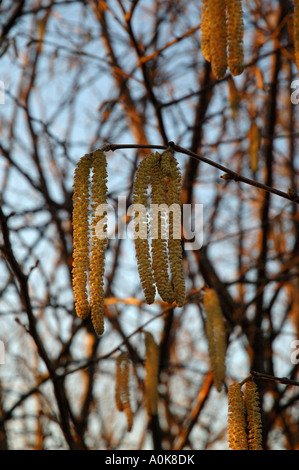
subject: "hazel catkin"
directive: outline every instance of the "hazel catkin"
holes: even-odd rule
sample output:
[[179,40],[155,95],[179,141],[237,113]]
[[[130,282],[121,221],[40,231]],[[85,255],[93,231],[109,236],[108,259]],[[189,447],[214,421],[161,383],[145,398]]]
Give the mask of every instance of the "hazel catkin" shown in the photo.
[[161,157],[161,164],[162,172],[167,184],[167,198],[169,209],[169,227],[168,250],[169,261],[174,293],[174,298],[178,306],[181,307],[184,305],[186,291],[182,257],[183,259],[181,236],[181,173],[176,159],[171,151],[165,151]]
[[209,0],[208,7],[210,22],[210,32],[209,36],[210,48],[211,62],[212,70],[217,80],[218,79],[222,79],[225,75],[227,67],[227,41],[226,18],[226,0]]
[[150,230],[152,250],[152,265],[157,289],[161,297],[165,302],[172,303],[174,300],[174,293],[169,279],[168,270],[167,234],[166,225],[167,220],[168,206],[166,203],[166,184],[164,180],[160,163],[159,161],[157,164],[153,166],[151,176],[151,188],[152,186],[150,213],[151,217],[150,224]]
[[244,30],[242,0],[203,0],[202,6],[201,23],[201,48],[204,58],[211,63],[212,71],[218,80],[222,79],[225,75],[228,65],[231,75],[240,75],[244,69],[244,61],[243,38]]
[[[161,155],[157,152],[144,157],[137,170],[135,179],[133,196],[135,228],[138,224],[139,231],[134,233],[136,253],[139,275],[147,303],[151,303],[155,300],[156,286],[163,300],[169,303],[175,302],[180,307],[184,305],[185,297],[185,284],[182,260],[181,229],[181,174],[176,160],[172,152],[166,151]],[[149,233],[147,210],[148,189],[151,177],[152,188],[151,209],[151,228]],[[168,216],[168,234],[165,235],[167,214]],[[151,248],[147,237],[150,233],[151,239]],[[170,268],[171,282],[168,273],[168,263]],[[162,214],[156,208],[163,207]],[[168,240],[166,245],[166,237]]]
[[134,217],[135,229],[138,224],[138,232],[134,231],[135,246],[138,270],[141,283],[147,303],[150,304],[154,302],[156,291],[152,269],[150,245],[148,239],[149,231],[147,209],[147,193],[152,167],[159,161],[159,153],[152,153],[142,158],[138,167],[135,178],[133,193]]
[[122,369],[123,353],[122,353],[117,356],[116,360],[115,369],[115,402],[117,410],[121,412],[123,411],[123,405],[121,397],[122,376]]
[[246,430],[245,409],[244,398],[240,383],[237,382],[230,385],[228,391],[228,438],[229,446],[231,450],[248,450],[248,447]]
[[239,75],[243,72],[244,68],[244,64],[243,37],[244,32],[243,15],[242,0],[226,0],[227,10],[227,34],[228,56],[228,66],[231,74],[235,76]]
[[224,382],[226,371],[226,366],[225,362],[226,356],[226,338],[224,320],[218,297],[217,292],[213,289],[207,289],[204,295],[203,301],[206,314],[206,333],[207,337],[209,354],[213,375],[214,385],[218,392],[221,391],[223,380]]
[[87,279],[89,264],[89,220],[88,215],[90,194],[89,196],[90,175],[90,171],[92,160],[91,155],[87,154],[80,159],[75,170],[74,176],[73,193],[73,203],[74,203],[72,216],[73,230],[73,268],[72,273],[75,308],[78,318],[85,319],[89,314],[90,310],[87,289]]
[[246,410],[247,420],[248,436],[248,440],[249,450],[263,450],[262,445],[262,422],[260,408],[259,396],[257,386],[253,380],[250,380],[245,383],[244,390],[244,397]]
[[149,416],[157,415],[158,409],[158,385],[159,363],[159,347],[155,341],[153,336],[150,332],[146,332],[145,335],[145,390],[146,408]]
[[93,211],[91,228],[92,232],[92,240],[90,258],[90,271],[89,280],[90,292],[91,314],[92,321],[95,332],[99,335],[103,334],[104,328],[104,281],[105,253],[107,245],[107,228],[105,207],[107,207],[107,164],[105,152],[98,150],[93,153],[92,164],[92,207]]
[[209,0],[203,0],[202,4],[201,23],[201,49],[203,56],[204,57],[206,61],[211,62],[210,38],[210,28],[211,28],[210,24],[209,7],[208,9]]
[[116,358],[115,381],[115,400],[116,406],[118,410],[125,413],[127,420],[127,429],[130,433],[133,423],[133,414],[131,406],[130,398],[129,381],[129,358],[127,352],[123,352]]

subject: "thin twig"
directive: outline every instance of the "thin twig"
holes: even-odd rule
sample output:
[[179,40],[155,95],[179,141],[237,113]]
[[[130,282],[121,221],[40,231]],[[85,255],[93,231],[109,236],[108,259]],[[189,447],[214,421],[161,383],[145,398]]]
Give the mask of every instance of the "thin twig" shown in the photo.
[[291,192],[287,193],[270,186],[264,184],[241,175],[230,169],[216,162],[183,147],[177,145],[173,142],[169,142],[168,146],[164,145],[146,144],[147,145],[133,144],[106,144],[100,148],[104,151],[114,151],[118,149],[156,149],[165,150],[170,147],[175,152],[185,154],[202,162],[214,167],[223,172],[222,178],[226,180],[230,180],[247,184],[270,193],[274,194],[297,204],[299,204],[299,196]]
[[263,373],[262,373],[255,371],[250,371],[251,376],[252,376],[255,378],[269,380],[275,381],[286,385],[290,385],[299,386],[299,382],[291,379],[289,379],[286,377],[278,377]]

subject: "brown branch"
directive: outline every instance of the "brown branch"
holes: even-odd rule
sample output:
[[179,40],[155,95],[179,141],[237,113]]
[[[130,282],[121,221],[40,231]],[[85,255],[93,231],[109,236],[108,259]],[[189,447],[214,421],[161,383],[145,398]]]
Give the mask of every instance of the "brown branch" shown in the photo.
[[[250,373],[254,378],[261,379],[269,380],[279,382],[279,383],[291,386],[299,386],[299,382],[291,379],[289,379],[286,377],[277,377],[272,375],[251,370]],[[248,379],[251,377],[247,378]]]
[[[200,88],[207,91],[199,95],[195,113],[194,114],[194,122],[192,132],[192,137],[190,147],[193,152],[198,152],[202,144],[203,130],[203,125],[205,118],[212,96],[211,89],[207,86],[211,81],[211,68],[210,63],[206,61],[205,66],[204,73],[200,84]],[[197,177],[199,162],[197,159],[191,158],[186,166],[185,174],[182,186],[182,198],[184,204],[191,203],[193,198],[194,184]]]
[[6,24],[3,25],[0,37],[0,44],[2,44],[3,40],[6,38],[10,31],[15,25],[17,21],[19,21],[22,16],[23,12],[23,9],[25,5],[25,0],[19,0],[18,2],[14,2],[11,4],[16,3],[16,5],[13,5],[14,10],[8,20]]
[[209,394],[213,384],[213,375],[209,372],[206,376],[201,388],[198,393],[196,402],[190,414],[188,424],[182,427],[182,429],[177,439],[177,442],[174,448],[176,450],[182,450],[186,444],[189,436],[193,428],[197,421],[199,415],[205,403],[209,396]]
[[169,48],[174,45],[193,34],[200,29],[201,25],[201,24],[198,25],[190,29],[180,36],[175,37],[175,38],[167,43],[162,47],[157,49],[152,53],[145,56],[140,57],[141,64],[149,61],[153,59],[162,53]]
[[162,137],[165,143],[168,141],[165,126],[163,119],[160,103],[155,94],[154,89],[154,82],[153,78],[152,69],[148,67],[144,58],[142,49],[140,47],[133,31],[131,20],[133,15],[130,15],[126,17],[127,23],[127,31],[131,41],[136,53],[143,78],[144,86],[146,90],[149,100],[152,104],[154,108],[158,124],[159,129]]
[[118,149],[152,149],[165,150],[171,147],[174,152],[184,154],[207,164],[223,172],[224,175],[229,175],[231,178],[225,177],[222,179],[230,179],[236,182],[241,182],[273,194],[288,200],[299,205],[299,196],[291,194],[279,190],[275,188],[251,179],[239,174],[232,170],[216,162],[178,145],[173,142],[169,142],[168,146],[164,145],[148,144],[144,145],[138,144],[106,144],[102,146],[102,151],[114,151]]
[[145,133],[143,118],[138,112],[136,108],[136,104],[132,96],[128,82],[128,77],[124,72],[119,64],[116,54],[113,47],[113,43],[107,22],[106,15],[106,6],[105,2],[97,2],[94,0],[91,3],[91,7],[95,16],[101,27],[102,31],[102,36],[112,70],[113,76],[118,88],[120,91],[120,96],[119,98],[125,110],[125,113],[128,120],[128,124],[131,131],[137,142],[147,142],[146,131]]

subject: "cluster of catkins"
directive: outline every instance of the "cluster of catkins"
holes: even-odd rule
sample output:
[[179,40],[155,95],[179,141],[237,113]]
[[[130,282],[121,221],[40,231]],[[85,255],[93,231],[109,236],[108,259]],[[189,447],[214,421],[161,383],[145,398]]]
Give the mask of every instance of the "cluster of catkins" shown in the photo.
[[217,79],[222,79],[225,75],[228,66],[231,74],[235,76],[239,75],[243,72],[244,66],[243,34],[244,32],[243,15],[242,0],[203,0],[202,4],[201,31],[201,48],[204,58],[211,63],[213,73]]
[[[154,302],[157,288],[163,301],[183,306],[185,298],[185,285],[182,262],[181,229],[181,174],[176,160],[172,152],[166,151],[161,155],[157,152],[145,156],[141,161],[136,173],[133,196],[134,221],[138,227],[137,235],[135,232],[135,246],[139,274],[146,301],[150,304]],[[94,152],[83,156],[79,161],[74,173],[73,198],[73,289],[76,312],[79,318],[84,319],[91,313],[92,322],[96,333],[100,336],[104,330],[104,275],[105,253],[107,246],[107,212],[103,209],[107,204],[107,163],[105,153],[99,149]],[[148,200],[147,193],[149,184],[151,184],[151,226],[148,219]],[[178,209],[177,213],[172,211],[171,207]],[[151,239],[151,248],[149,244],[149,235]],[[89,297],[87,289],[89,283]]]
[[237,382],[230,385],[228,392],[228,439],[230,450],[262,450],[262,422],[261,417],[259,396],[256,384],[252,379],[245,382],[244,389],[244,394],[242,390],[242,384]]
[[[135,244],[139,275],[146,300],[148,304],[154,303],[156,288],[163,301],[170,303],[176,302],[179,307],[183,306],[185,298],[185,283],[182,262],[181,227],[181,176],[179,167],[172,151],[165,151],[161,155],[157,152],[145,156],[140,163],[136,173],[133,195],[134,215],[134,220],[139,229],[135,231]],[[151,197],[150,204],[148,204],[148,188],[151,184]],[[149,206],[149,212],[143,210]],[[151,247],[148,241],[151,237]],[[140,212],[138,209],[140,204]]]
[[[260,410],[259,397],[256,384],[251,378],[245,382],[243,395],[242,384],[237,382],[230,385],[228,392],[228,435],[229,447],[233,450],[262,450],[262,423]],[[206,332],[209,354],[213,376],[214,385],[218,392],[221,391],[226,372],[226,336],[224,320],[217,292],[213,289],[206,289],[204,294],[203,301],[206,314]]]
[[[84,155],[79,161],[74,174],[73,195],[73,289],[76,312],[79,318],[84,319],[91,313],[92,322],[96,333],[100,336],[104,330],[104,272],[105,252],[107,244],[106,227],[106,216],[105,212],[99,214],[96,209],[102,204],[107,204],[107,165],[105,153],[99,150],[90,154]],[[102,237],[97,232],[97,224],[103,224]],[[89,217],[90,205],[92,210],[91,223],[90,227]],[[90,301],[89,303],[87,287],[89,280]],[[90,181],[90,172],[93,176]]]

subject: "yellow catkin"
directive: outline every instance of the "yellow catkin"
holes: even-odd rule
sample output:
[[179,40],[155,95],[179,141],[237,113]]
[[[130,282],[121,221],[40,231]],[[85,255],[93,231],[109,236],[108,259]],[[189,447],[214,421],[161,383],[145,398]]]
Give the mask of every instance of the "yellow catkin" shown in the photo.
[[73,221],[73,287],[75,306],[77,316],[82,319],[86,318],[89,314],[90,310],[87,291],[87,276],[89,264],[89,221],[88,217],[89,205],[89,192],[90,180],[91,156],[87,154],[80,159],[75,170],[74,176],[73,193],[73,200],[74,204],[72,217]]
[[227,67],[227,42],[226,19],[226,0],[209,0],[208,4],[208,8],[210,20],[210,47],[212,71],[217,79],[222,79],[225,75]]
[[246,382],[244,388],[244,395],[245,403],[247,418],[248,436],[248,440],[249,450],[263,450],[262,445],[262,421],[261,417],[259,396],[258,392],[257,387],[254,381],[250,380],[251,381]]
[[130,433],[133,425],[133,414],[131,406],[130,398],[129,381],[129,368],[130,366],[128,354],[126,352],[122,352],[116,359],[115,387],[115,400],[118,411],[122,411],[125,413],[127,420],[127,429]]
[[122,353],[116,358],[115,371],[115,402],[117,410],[121,412],[123,411],[123,404],[121,398],[121,386],[122,382],[121,377],[122,373],[122,369],[123,353]]
[[123,409],[127,419],[127,428],[128,432],[130,432],[132,428],[133,424],[133,414],[131,406],[130,398],[129,381],[129,362],[128,357],[124,360],[124,365],[121,378],[122,382],[122,387],[121,385],[122,393],[122,397],[121,397],[123,405]]
[[[186,292],[182,258],[183,257],[182,248],[182,244],[180,235],[181,231],[181,213],[178,214],[170,210],[169,213],[169,228],[168,249],[168,253],[174,293],[174,297],[177,304],[180,308],[184,305]],[[161,167],[167,186],[167,198],[169,207],[175,205],[180,211],[181,203],[181,173],[177,162],[172,152],[166,150],[161,157]]]
[[[134,221],[138,220],[139,230],[137,234],[135,231],[135,246],[138,269],[140,279],[146,301],[149,304],[153,303],[155,299],[156,289],[152,269],[150,248],[147,235],[149,234],[147,211],[147,193],[150,177],[152,167],[157,163],[160,157],[159,153],[153,153],[143,157],[138,167],[135,178],[133,194],[134,216]],[[144,210],[144,212],[136,210],[137,205],[141,205]]]
[[[172,303],[174,300],[174,293],[169,279],[168,268],[167,238],[168,234],[164,233],[166,228],[166,219],[167,215],[163,209],[163,207],[164,204],[167,211],[166,196],[166,184],[164,180],[160,163],[159,161],[152,169],[151,184],[152,191],[151,194],[151,228],[152,264],[157,289],[161,297],[165,302]],[[157,208],[162,209],[162,211],[158,211]]]
[[247,436],[246,431],[245,408],[243,392],[242,392],[240,383],[234,383],[229,386],[228,393],[228,438],[229,446],[231,450],[248,450]]
[[201,25],[201,49],[203,56],[204,57],[206,61],[211,62],[210,40],[210,21],[208,5],[209,4],[209,0],[203,0],[202,4]]
[[105,152],[98,150],[93,153],[92,164],[93,173],[92,176],[92,208],[93,212],[92,217],[92,241],[90,259],[90,270],[89,279],[90,293],[91,313],[92,321],[95,332],[99,335],[103,334],[104,328],[104,280],[105,258],[105,253],[107,245],[107,227],[105,223],[105,212],[100,213],[99,209],[107,203],[107,164]]
[[226,356],[226,336],[223,316],[217,293],[214,289],[207,289],[205,293],[203,301],[206,314],[206,331],[210,360],[213,373],[213,379],[215,387],[219,393],[222,388],[222,384],[225,378],[226,370],[226,366],[225,362]]
[[156,343],[151,333],[147,332],[145,334],[145,388],[146,408],[149,416],[157,415],[158,407],[158,384],[159,362],[159,347]]
[[243,38],[244,31],[243,16],[242,0],[226,0],[227,10],[227,35],[228,57],[228,66],[231,74],[235,76],[239,75],[243,72],[244,68],[244,61]]
[[294,43],[294,47],[295,61],[297,68],[298,73],[299,71],[299,0],[294,0],[294,4],[293,23],[293,27]]

